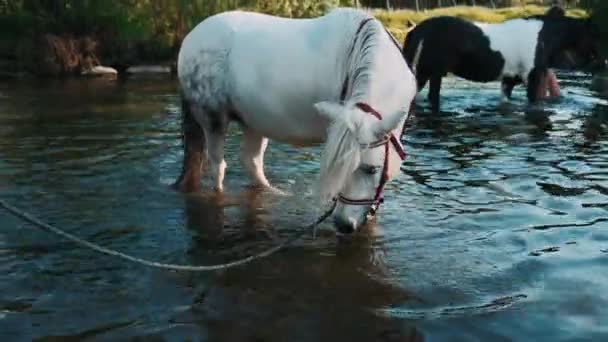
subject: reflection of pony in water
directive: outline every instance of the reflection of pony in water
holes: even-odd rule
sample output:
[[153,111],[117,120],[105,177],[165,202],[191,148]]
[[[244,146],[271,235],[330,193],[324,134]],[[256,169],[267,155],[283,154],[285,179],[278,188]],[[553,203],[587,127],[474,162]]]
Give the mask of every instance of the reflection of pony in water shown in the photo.
[[[422,334],[411,324],[404,323],[400,318],[383,316],[381,309],[411,300],[411,293],[394,282],[384,263],[383,248],[372,235],[376,231],[372,229],[364,229],[345,244],[328,232],[323,230],[313,241],[306,239],[280,253],[257,261],[249,267],[236,268],[217,273],[183,275],[194,289],[192,306],[183,315],[198,330],[204,331],[207,339],[222,341],[288,341],[295,340],[318,341],[344,340],[351,341],[423,341]],[[260,226],[277,226],[269,222],[279,218],[275,217],[265,223],[264,214],[257,211],[269,197],[258,191],[246,191],[230,200],[228,205],[242,203],[229,207],[216,196],[194,197],[186,207],[188,226],[199,238],[193,239],[188,254],[188,261],[197,264],[221,262],[252,253],[246,249],[264,249],[264,245],[274,245],[273,241],[259,234],[225,232],[234,229],[250,230],[248,221]],[[232,215],[224,215],[224,210],[230,210]],[[222,226],[226,226],[224,234],[220,233]]]
[[[219,240],[222,235],[226,233],[227,223],[234,228],[244,227],[249,232],[260,232],[268,223],[261,215],[267,213],[263,208],[267,207],[269,199],[264,192],[255,191],[255,189],[247,189],[236,195],[230,196],[222,194],[213,193],[209,194],[205,193],[195,194],[187,197],[185,203],[187,227],[196,235],[197,242],[202,243],[206,241],[212,243]],[[240,210],[244,216],[238,217],[232,215],[226,215],[225,210]],[[203,251],[209,249],[210,245],[203,249]],[[234,220],[240,220],[236,224]]]
[[545,97],[548,88],[552,96],[559,96],[559,89],[555,76],[549,68],[556,66],[559,58],[566,54],[578,57],[574,67],[603,66],[604,62],[599,58],[598,49],[600,39],[599,30],[591,19],[578,19],[564,16],[564,12],[554,8],[544,15],[520,19],[514,19],[496,24],[487,24],[473,23],[459,18],[446,16],[430,18],[420,23],[408,34],[403,47],[403,52],[408,63],[412,63],[419,44],[423,41],[423,46],[416,72],[419,91],[430,81],[428,97],[433,111],[439,111],[441,79],[449,73],[468,80],[478,82],[501,81],[503,98],[510,98],[515,85],[522,83],[527,87],[527,97],[530,102],[535,102]]
[[224,141],[228,125],[231,121],[238,122],[243,130],[241,160],[254,186],[268,189],[270,185],[264,173],[263,156],[269,139],[301,146],[325,142],[321,163],[320,192],[322,200],[339,199],[333,218],[341,233],[351,233],[366,222],[367,213],[374,214],[381,201],[383,186],[398,173],[404,154],[398,138],[416,91],[415,78],[405,62],[398,45],[375,18],[362,11],[351,9],[337,9],[324,16],[312,19],[289,19],[239,11],[222,13],[208,18],[198,25],[185,37],[178,56],[178,74],[183,96],[184,161],[182,173],[175,185],[183,191],[192,191],[198,188],[203,162],[207,158],[213,175],[215,190],[222,191],[226,164],[224,160]]

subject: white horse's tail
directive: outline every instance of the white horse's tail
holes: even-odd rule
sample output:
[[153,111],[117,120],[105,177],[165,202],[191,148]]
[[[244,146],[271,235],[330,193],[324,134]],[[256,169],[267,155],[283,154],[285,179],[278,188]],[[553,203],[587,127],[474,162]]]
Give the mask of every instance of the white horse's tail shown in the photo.
[[401,47],[394,36],[389,30],[385,28],[386,33],[387,33],[395,45],[400,51],[401,49]]
[[[182,169],[180,175],[173,185],[173,187],[182,191],[191,192],[198,182],[200,177],[200,169],[204,154],[206,141],[202,127],[196,120],[192,111],[192,107],[194,104],[187,100],[182,91],[181,95],[182,109],[181,127],[182,135],[183,158]],[[191,171],[196,170],[195,173]]]
[[412,65],[412,72],[415,74],[413,75],[417,75],[417,68],[424,43],[424,39],[422,39],[419,43],[416,50],[413,60]]
[[[412,63],[411,70],[416,80],[416,87],[418,87],[417,76],[416,78],[417,72],[417,68],[422,51],[424,43],[424,38],[418,44]],[[404,124],[401,135],[405,134],[407,123],[412,115],[415,115],[416,96],[411,100],[410,106],[406,120],[406,124]],[[417,91],[421,91],[418,88]]]

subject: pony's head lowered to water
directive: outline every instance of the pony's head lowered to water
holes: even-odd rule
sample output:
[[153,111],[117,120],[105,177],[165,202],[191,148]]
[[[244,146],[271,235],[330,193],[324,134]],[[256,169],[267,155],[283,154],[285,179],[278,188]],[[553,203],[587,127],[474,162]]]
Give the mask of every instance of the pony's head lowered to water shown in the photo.
[[374,214],[381,201],[383,185],[399,173],[401,161],[404,156],[402,148],[394,133],[405,116],[400,113],[386,113],[386,119],[365,104],[345,105],[329,102],[320,102],[315,105],[317,111],[331,121],[325,146],[322,153],[319,190],[322,201],[339,200],[333,216],[338,232],[347,234],[353,232],[367,221],[368,214]]
[[549,47],[553,46],[559,52],[551,57],[549,61],[550,66],[559,66],[561,67],[591,69],[591,70],[605,68],[606,64],[605,58],[600,54],[601,34],[594,18],[574,18],[565,16],[563,10],[558,10],[554,9],[549,11],[543,16],[534,16],[544,21],[545,27],[541,33],[544,43]]
[[593,18],[589,18],[582,20],[579,19],[578,28],[578,33],[574,34],[580,36],[572,48],[581,60],[582,67],[593,69],[602,69],[606,67],[606,61],[600,52],[601,37],[600,30]]

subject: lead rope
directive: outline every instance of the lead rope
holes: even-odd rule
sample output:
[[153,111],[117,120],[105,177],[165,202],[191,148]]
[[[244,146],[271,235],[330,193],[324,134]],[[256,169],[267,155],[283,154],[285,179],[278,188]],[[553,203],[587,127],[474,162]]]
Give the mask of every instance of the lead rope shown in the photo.
[[84,247],[88,248],[107,255],[113,256],[135,263],[156,268],[175,271],[185,271],[196,272],[220,270],[224,270],[245,264],[271,255],[291,244],[305,235],[307,231],[313,229],[313,233],[316,232],[316,227],[331,215],[336,205],[335,201],[331,207],[313,223],[305,227],[303,231],[289,238],[280,244],[263,252],[241,259],[226,263],[211,265],[183,265],[162,263],[143,259],[119,252],[82,239],[61,229],[41,221],[26,212],[15,207],[9,204],[4,200],[0,198],[0,206],[13,215],[45,231],[53,233]]

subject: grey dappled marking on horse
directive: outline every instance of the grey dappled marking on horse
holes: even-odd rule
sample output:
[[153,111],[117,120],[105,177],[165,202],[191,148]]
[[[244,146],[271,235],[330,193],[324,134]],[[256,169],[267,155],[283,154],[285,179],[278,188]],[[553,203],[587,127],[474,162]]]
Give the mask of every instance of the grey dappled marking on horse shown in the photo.
[[233,121],[238,123],[244,132],[241,149],[241,161],[253,185],[262,188],[272,188],[264,173],[264,154],[269,139],[298,146],[324,143],[318,192],[322,203],[338,199],[333,219],[340,231],[350,233],[366,222],[369,213],[377,210],[384,185],[398,174],[403,154],[402,147],[398,139],[416,92],[415,78],[404,59],[398,46],[379,21],[362,10],[339,8],[321,17],[310,19],[289,19],[242,11],[225,12],[208,18],[195,27],[184,39],[178,58],[178,74],[183,100],[184,163],[182,173],[175,185],[183,191],[198,190],[204,164],[210,168],[215,189],[222,192],[226,163],[224,159],[224,141],[228,124]]

